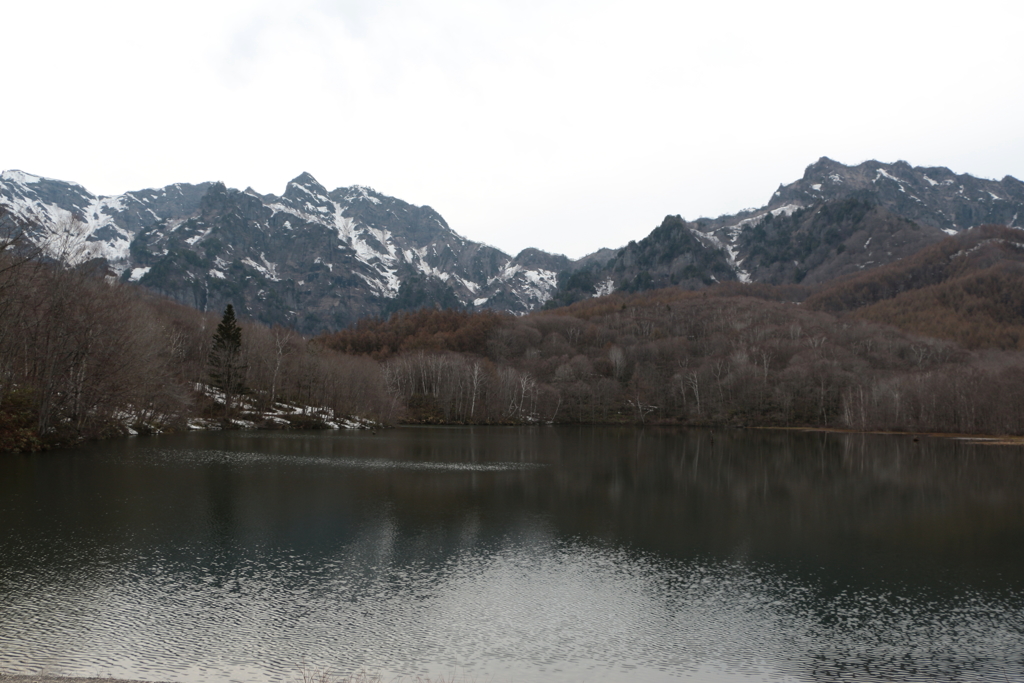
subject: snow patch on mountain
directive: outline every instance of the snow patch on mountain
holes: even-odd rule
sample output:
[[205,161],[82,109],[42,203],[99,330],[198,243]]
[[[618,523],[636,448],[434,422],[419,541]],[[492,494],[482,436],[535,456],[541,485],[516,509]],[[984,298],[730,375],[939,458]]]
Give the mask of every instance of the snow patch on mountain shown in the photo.
[[130,240],[121,238],[105,241],[95,241],[83,240],[72,253],[73,257],[66,259],[70,263],[76,265],[95,258],[103,258],[107,260],[113,270],[119,275],[127,269],[127,260],[131,244]]
[[382,200],[372,195],[376,193],[374,189],[369,187],[357,185],[350,187],[350,193],[345,197],[345,201],[350,202],[363,200],[368,201],[376,205],[380,205]]
[[241,262],[249,266],[261,274],[267,279],[273,281],[279,281],[282,279],[277,276],[277,265],[268,261],[262,251],[259,256],[262,263],[258,263],[250,258],[244,258]]
[[193,246],[209,235],[212,230],[212,226],[203,232],[199,234],[193,236],[184,240],[188,245]]
[[892,180],[898,183],[902,186],[904,181],[890,174],[883,169],[879,168],[877,171],[875,179],[871,182],[875,183],[882,178]]
[[480,285],[473,281],[464,278],[458,275],[454,275],[453,277],[471,292],[475,294],[479,289]]
[[724,229],[728,239],[722,244],[728,256],[727,262],[734,270],[740,282],[746,283],[751,281],[750,273],[741,267],[742,259],[737,258],[738,254],[738,247],[737,245],[739,236],[743,228],[737,225]]
[[[775,217],[782,215],[789,216],[804,207],[800,204],[791,203],[769,211],[765,211],[754,216],[746,218],[724,228],[728,232],[733,235],[737,235],[744,227],[755,227],[764,221],[766,215],[770,213]],[[719,248],[723,248],[722,243],[716,239],[716,243]],[[695,232],[695,234],[702,235],[707,233]]]
[[518,299],[529,308],[540,305],[551,299],[557,287],[557,273],[551,270],[526,268],[510,259],[505,264],[499,273],[487,280],[487,286],[491,287],[496,283],[511,285]]
[[141,267],[132,269],[129,277],[129,281],[137,282],[150,271],[151,267]]
[[541,305],[551,299],[554,292],[557,286],[557,273],[547,270],[522,270],[525,279],[529,284],[522,289],[527,301],[536,301],[537,305]]
[[615,286],[614,281],[610,278],[608,278],[598,284],[595,288],[595,292],[592,296],[595,298],[609,295],[615,291]]
[[396,270],[383,264],[378,264],[376,268],[377,272],[383,277],[384,281],[379,289],[382,296],[389,299],[397,296],[401,283]]
[[414,264],[417,270],[426,276],[441,280],[446,282],[450,276],[446,273],[431,265],[421,256]]

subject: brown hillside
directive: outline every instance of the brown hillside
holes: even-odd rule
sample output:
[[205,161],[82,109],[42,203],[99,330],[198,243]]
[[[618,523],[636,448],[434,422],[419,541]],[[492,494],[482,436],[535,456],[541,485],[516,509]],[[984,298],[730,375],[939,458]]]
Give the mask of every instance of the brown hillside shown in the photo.
[[892,325],[908,332],[956,341],[969,348],[991,348],[1018,349],[1024,338],[1024,231],[989,224],[949,238],[905,260],[827,285],[805,301],[804,307],[836,314],[851,313],[855,318]]
[[967,348],[997,348],[1011,350],[1024,350],[1024,264],[1017,262],[1004,262],[984,270],[949,280],[940,284],[902,293],[894,298],[881,301],[859,309],[852,314],[855,318],[874,322],[893,325],[907,332],[954,341]]
[[365,318],[349,329],[323,335],[318,338],[321,343],[334,350],[353,355],[368,355],[378,360],[384,360],[400,352],[419,350],[484,354],[487,340],[492,331],[513,319],[511,315],[490,311],[476,313],[428,308],[424,308],[416,311],[396,313],[386,320],[375,318]]

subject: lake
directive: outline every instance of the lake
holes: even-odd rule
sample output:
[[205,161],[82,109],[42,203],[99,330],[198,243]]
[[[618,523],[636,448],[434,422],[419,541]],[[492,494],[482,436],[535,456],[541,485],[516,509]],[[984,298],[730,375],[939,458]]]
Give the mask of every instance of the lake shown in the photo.
[[452,675],[468,681],[922,681],[1024,681],[1024,450],[946,439],[750,430],[687,430],[598,427],[423,427],[372,432],[221,432],[129,438],[36,455],[0,457],[0,671],[218,683],[296,680],[303,665],[344,674],[364,670],[395,677]]

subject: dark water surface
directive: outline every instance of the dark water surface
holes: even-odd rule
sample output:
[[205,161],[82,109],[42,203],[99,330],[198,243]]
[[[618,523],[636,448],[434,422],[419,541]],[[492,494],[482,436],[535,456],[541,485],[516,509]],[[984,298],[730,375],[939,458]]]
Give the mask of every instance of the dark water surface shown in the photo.
[[379,433],[219,433],[125,439],[71,451],[0,458],[0,671],[125,677],[169,681],[278,681],[295,679],[302,663],[344,673],[364,669],[402,676],[450,674],[494,682],[711,680],[1024,681],[1024,453],[1020,448],[979,446],[951,440],[752,431],[728,432],[539,427],[535,428],[406,428]]

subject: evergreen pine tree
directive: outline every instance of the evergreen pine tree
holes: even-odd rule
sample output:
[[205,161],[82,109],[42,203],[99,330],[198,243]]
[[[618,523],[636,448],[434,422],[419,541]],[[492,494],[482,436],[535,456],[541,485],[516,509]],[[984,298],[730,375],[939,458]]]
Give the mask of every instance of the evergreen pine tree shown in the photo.
[[246,368],[243,361],[241,351],[241,330],[236,321],[232,304],[228,304],[215,333],[209,359],[211,383],[225,393],[225,417],[230,417],[235,396],[244,389],[243,381]]

